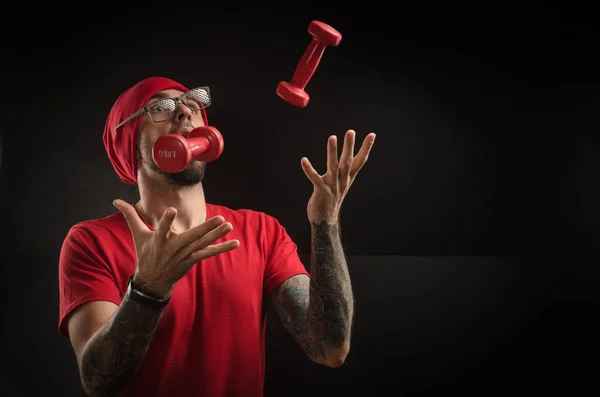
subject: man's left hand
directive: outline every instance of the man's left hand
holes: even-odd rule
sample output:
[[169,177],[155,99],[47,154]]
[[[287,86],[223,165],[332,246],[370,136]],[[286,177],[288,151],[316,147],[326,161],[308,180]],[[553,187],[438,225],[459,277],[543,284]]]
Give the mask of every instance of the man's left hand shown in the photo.
[[310,222],[319,223],[325,221],[330,224],[337,223],[341,206],[344,199],[357,174],[366,162],[375,140],[375,134],[371,133],[366,136],[358,153],[354,156],[355,130],[347,130],[341,155],[338,161],[338,152],[337,137],[333,135],[329,137],[327,151],[327,172],[320,176],[305,156],[301,161],[302,168],[314,187],[313,193],[308,204],[307,213]]

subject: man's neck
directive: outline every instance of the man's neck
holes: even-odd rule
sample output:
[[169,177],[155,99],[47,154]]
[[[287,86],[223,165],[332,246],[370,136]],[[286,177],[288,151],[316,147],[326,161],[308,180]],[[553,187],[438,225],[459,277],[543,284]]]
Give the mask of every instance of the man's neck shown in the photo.
[[168,207],[177,209],[177,214],[173,224],[173,229],[180,233],[190,228],[198,225],[202,223],[206,220],[206,202],[203,187],[201,183],[191,186],[181,186],[173,185],[168,189],[156,189],[141,181],[138,185],[140,196],[140,201],[134,205],[141,218],[156,229],[160,220]]

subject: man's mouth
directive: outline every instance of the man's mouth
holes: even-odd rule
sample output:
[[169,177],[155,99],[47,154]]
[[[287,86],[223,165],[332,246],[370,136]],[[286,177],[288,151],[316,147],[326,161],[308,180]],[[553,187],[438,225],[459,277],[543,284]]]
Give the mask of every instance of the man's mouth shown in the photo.
[[177,129],[174,133],[182,136],[187,139],[193,129],[191,126],[188,126]]

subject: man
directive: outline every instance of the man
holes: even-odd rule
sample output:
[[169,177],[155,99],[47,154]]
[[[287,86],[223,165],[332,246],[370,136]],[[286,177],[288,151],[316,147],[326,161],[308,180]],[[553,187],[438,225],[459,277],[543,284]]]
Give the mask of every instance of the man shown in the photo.
[[328,140],[327,172],[320,176],[305,157],[300,164],[315,188],[306,208],[312,231],[312,254],[309,274],[299,259],[296,246],[276,219],[262,212],[247,210],[235,210],[206,202],[202,184],[206,163],[193,160],[184,171],[172,174],[161,171],[153,161],[152,148],[156,139],[165,134],[180,134],[186,137],[193,128],[208,125],[205,108],[211,103],[208,86],[190,90],[178,82],[162,77],[153,77],[141,81],[124,92],[113,105],[106,123],[103,139],[110,161],[123,182],[137,184],[141,199],[134,205],[115,199],[116,212],[104,218],[81,222],[70,229],[62,247],[59,265],[60,310],[59,332],[71,341],[78,363],[83,388],[91,396],[262,396],[264,376],[264,340],[268,302],[272,303],[286,328],[312,361],[330,367],[339,367],[348,355],[353,315],[353,298],[350,280],[342,248],[338,220],[341,204],[356,175],[367,159],[375,138],[374,133],[367,136],[358,154],[354,157],[354,131],[348,131],[339,161],[335,135]]

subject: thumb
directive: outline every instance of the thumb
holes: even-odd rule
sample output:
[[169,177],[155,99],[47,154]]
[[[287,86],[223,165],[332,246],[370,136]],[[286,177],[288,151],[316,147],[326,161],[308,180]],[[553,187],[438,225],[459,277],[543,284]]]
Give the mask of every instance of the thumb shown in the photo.
[[320,176],[317,172],[312,166],[312,165],[308,159],[309,158],[303,157],[301,160],[301,165],[304,172],[308,178],[313,184],[315,187],[321,185],[323,182]]
[[146,226],[140,218],[137,212],[133,206],[120,199],[113,200],[113,205],[122,213],[130,228],[132,233],[135,235],[139,232],[147,228]]

